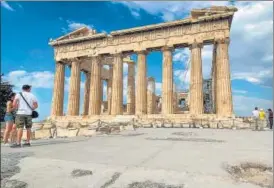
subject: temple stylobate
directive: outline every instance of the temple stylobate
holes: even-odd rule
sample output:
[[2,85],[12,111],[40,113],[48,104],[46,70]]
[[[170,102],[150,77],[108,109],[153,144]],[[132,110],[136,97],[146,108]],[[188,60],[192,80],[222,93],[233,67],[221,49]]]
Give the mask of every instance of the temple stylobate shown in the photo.
[[[211,94],[214,108],[211,113],[221,117],[231,117],[233,113],[229,57],[229,52],[230,30],[234,13],[238,10],[234,7],[213,7],[202,9],[195,9],[191,11],[191,16],[185,19],[157,24],[122,30],[114,31],[109,34],[103,33],[98,33],[94,30],[84,27],[59,38],[50,41],[49,43],[54,49],[54,56],[56,63],[56,70],[55,75],[51,117],[57,117],[64,116],[64,94],[65,66],[70,66],[70,75],[68,105],[66,116],[73,117],[78,116],[89,118],[103,114],[108,116],[125,115],[145,116],[149,114],[156,114],[167,115],[180,113],[176,105],[177,97],[173,79],[173,68],[172,57],[173,51],[177,48],[188,48],[190,51],[190,85],[188,95],[189,110],[183,112],[183,114],[198,115],[204,115],[204,99],[202,65],[202,49],[204,45],[213,45],[212,78],[212,90]],[[147,55],[153,51],[161,51],[163,56],[162,61],[158,63],[162,65],[162,93],[157,105],[155,90],[155,79],[147,76]],[[128,66],[127,104],[124,107],[123,100],[123,65],[125,62]],[[85,73],[85,79],[84,98],[80,99],[81,72]],[[107,89],[107,100],[103,102],[103,82],[106,81]],[[137,54],[137,62],[134,62],[129,56],[133,54]],[[82,115],[80,113],[80,100],[84,102]]]

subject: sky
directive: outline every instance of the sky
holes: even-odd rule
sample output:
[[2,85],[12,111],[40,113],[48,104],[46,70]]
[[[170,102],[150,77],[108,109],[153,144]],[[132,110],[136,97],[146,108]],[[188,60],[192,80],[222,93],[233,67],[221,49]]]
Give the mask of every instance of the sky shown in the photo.
[[[272,89],[273,81],[273,1],[246,2],[208,1],[188,1],[182,2],[178,1],[156,2],[143,1],[129,2],[124,1],[106,2],[9,2],[1,1],[1,73],[4,73],[4,79],[12,83],[16,92],[20,91],[23,84],[30,84],[33,88],[32,92],[37,96],[39,103],[40,120],[44,119],[50,115],[54,80],[55,64],[52,46],[48,45],[49,40],[57,38],[74,30],[84,26],[95,29],[99,32],[107,32],[152,24],[181,19],[188,17],[191,9],[196,8],[205,8],[215,5],[235,5],[238,9],[234,16],[231,28],[229,51],[234,112],[238,116],[250,116],[252,111],[255,106],[266,109],[272,107],[273,99]],[[177,91],[189,88],[189,48],[176,49],[173,53],[174,83],[175,81]],[[156,78],[156,93],[161,95],[162,69],[162,54],[158,52],[152,52],[147,55],[147,76]],[[212,63],[212,45],[202,47],[203,78],[209,78]],[[67,109],[69,81],[70,74],[68,68],[66,68],[64,109]],[[124,63],[124,103],[126,103],[127,73],[127,67]],[[83,104],[84,75],[81,75],[81,112]],[[104,99],[106,99],[106,86],[104,82]],[[136,61],[136,55],[131,57]]]

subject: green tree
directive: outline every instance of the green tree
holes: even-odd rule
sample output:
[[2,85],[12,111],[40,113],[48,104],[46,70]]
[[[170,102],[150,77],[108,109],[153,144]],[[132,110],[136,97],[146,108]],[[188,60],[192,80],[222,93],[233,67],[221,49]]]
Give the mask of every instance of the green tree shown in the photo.
[[13,85],[12,85],[8,82],[7,81],[3,81],[3,74],[0,75],[1,80],[0,91],[0,122],[4,121],[4,119],[6,108],[6,104],[8,100],[9,95],[13,92],[12,91]]

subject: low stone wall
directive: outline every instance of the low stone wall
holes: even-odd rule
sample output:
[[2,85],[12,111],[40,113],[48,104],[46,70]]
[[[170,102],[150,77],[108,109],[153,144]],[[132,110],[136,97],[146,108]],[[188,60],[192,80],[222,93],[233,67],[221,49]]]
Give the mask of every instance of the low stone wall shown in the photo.
[[140,116],[132,116],[128,115],[122,116],[102,116],[102,119],[97,119],[100,117],[93,117],[93,119],[83,118],[62,117],[53,119],[48,122],[44,123],[34,123],[33,139],[51,138],[60,137],[88,136],[93,136],[97,134],[109,134],[113,132],[118,132],[124,130],[134,130],[139,127],[148,128],[202,128],[225,129],[249,129],[253,127],[254,122],[252,122],[252,119],[242,118],[218,118],[213,115],[205,115],[197,117],[190,116],[189,114],[185,115],[175,114],[167,116],[163,116],[156,114],[152,115]]

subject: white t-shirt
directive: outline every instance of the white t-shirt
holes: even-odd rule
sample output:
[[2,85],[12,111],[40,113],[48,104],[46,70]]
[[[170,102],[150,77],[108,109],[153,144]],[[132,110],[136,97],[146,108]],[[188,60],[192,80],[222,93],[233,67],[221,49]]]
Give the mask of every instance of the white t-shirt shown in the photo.
[[257,110],[253,110],[252,113],[254,118],[259,118],[259,111]]
[[[16,93],[15,100],[19,99],[18,100],[18,109],[17,114],[22,115],[31,115],[32,113],[32,111],[24,100],[20,94],[19,92],[17,95]],[[23,95],[25,99],[32,108],[35,101],[36,103],[37,101],[37,100],[35,96],[32,93],[28,92],[24,92],[23,90],[22,95]]]

